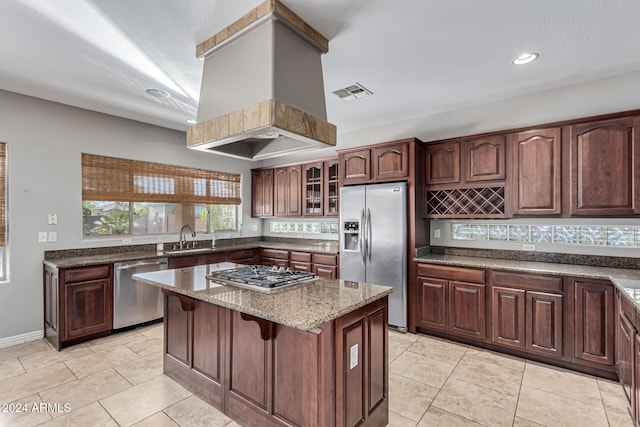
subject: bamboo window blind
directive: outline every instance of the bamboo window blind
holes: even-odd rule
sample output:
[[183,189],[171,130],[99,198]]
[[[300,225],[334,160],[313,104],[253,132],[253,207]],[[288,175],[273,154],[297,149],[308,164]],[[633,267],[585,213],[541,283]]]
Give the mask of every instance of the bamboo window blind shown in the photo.
[[7,228],[6,219],[6,208],[7,188],[6,184],[7,180],[6,171],[6,143],[0,143],[0,246],[4,246],[6,243],[6,232]]
[[138,161],[92,155],[82,153],[82,200],[98,200],[103,201],[206,204],[227,204],[238,205],[241,201],[240,175],[227,173]]

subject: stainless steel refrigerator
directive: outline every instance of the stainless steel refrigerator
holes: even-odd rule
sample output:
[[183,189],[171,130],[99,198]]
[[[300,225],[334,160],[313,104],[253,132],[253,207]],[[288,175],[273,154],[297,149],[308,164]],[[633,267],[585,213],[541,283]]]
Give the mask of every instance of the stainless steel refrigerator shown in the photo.
[[406,299],[407,277],[407,183],[392,183],[342,187],[340,193],[340,279],[356,281],[393,287],[393,292],[389,297],[389,325],[403,331],[407,330],[407,306]]

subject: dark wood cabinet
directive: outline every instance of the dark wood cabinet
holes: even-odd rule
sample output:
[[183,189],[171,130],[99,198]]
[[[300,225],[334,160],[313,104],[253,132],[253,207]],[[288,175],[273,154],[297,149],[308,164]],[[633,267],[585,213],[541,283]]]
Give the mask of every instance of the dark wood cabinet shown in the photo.
[[497,344],[520,349],[530,353],[535,353],[557,358],[564,358],[564,315],[564,282],[561,277],[494,271],[492,275],[492,314],[491,341]]
[[[486,317],[484,271],[481,270],[418,264],[418,326],[447,332],[451,334],[474,339],[484,340],[486,336]],[[474,280],[478,283],[470,283]]]
[[348,151],[350,152],[340,153],[339,152],[341,181],[342,185],[357,184],[368,182],[371,178],[371,153],[370,149],[357,149]]
[[289,251],[285,250],[268,249],[264,248],[261,251],[261,255],[262,265],[269,266],[275,266],[279,268],[281,267],[285,269],[289,268]]
[[302,195],[301,185],[302,185],[301,166],[290,166],[288,167],[274,168],[274,216],[280,217],[287,216],[300,216],[302,213],[302,203],[301,199]]
[[336,279],[339,277],[339,255],[323,254],[316,254],[315,252],[312,256],[312,272],[319,276],[323,278]]
[[613,285],[607,282],[574,279],[575,303],[575,358],[577,363],[593,364],[610,366],[614,366],[614,290]]
[[324,181],[324,169],[323,162],[318,162],[308,163],[302,165],[303,183],[303,216],[323,216],[324,210],[324,197],[323,193]]
[[104,335],[110,334],[112,328],[113,308],[113,291],[112,268],[111,264],[62,269],[56,269],[45,265],[44,276],[45,315],[44,319],[45,337],[59,350],[64,347]]
[[290,269],[293,271],[299,271],[312,272],[312,253],[291,251],[289,255],[290,261]]
[[414,143],[414,138],[370,145],[366,148],[360,147],[353,149],[339,150],[339,164],[341,185],[362,184],[380,182],[388,182],[408,179],[410,175],[411,162],[410,158],[410,144]]
[[252,180],[251,184],[252,192],[252,217],[272,217],[274,205],[273,203],[274,181],[274,173],[273,169],[262,169],[258,170],[252,170]]
[[401,179],[409,177],[409,142],[401,142],[399,143],[392,143],[388,145],[377,146],[371,149],[372,167],[372,181],[384,181]]
[[499,181],[505,179],[506,175],[505,171],[506,165],[506,143],[504,135],[496,135],[478,138],[463,142],[463,158],[464,172],[463,176],[465,182]]
[[200,260],[198,255],[187,255],[183,256],[175,256],[169,257],[168,262],[168,268],[171,269],[182,268],[186,268],[195,266],[200,265]]
[[624,390],[629,403],[635,408],[635,403],[633,386],[634,382],[634,373],[635,369],[634,364],[635,342],[636,332],[631,322],[624,313],[620,310],[617,323],[616,352],[616,367],[619,380]]
[[324,212],[325,216],[339,216],[339,163],[337,158],[326,160],[324,160]]
[[323,427],[332,425],[341,426],[354,426],[364,421],[363,425],[382,426],[388,423],[388,339],[387,335],[388,311],[386,297],[309,331],[299,330],[164,290],[165,295],[164,350],[164,373],[242,425]]
[[513,167],[513,193],[514,215],[558,215],[562,214],[561,193],[561,128],[549,128],[518,133],[511,136],[511,163]]
[[261,263],[261,255],[259,247],[254,249],[244,249],[234,250],[227,252],[227,261],[236,263],[241,264],[249,264],[249,265]]
[[588,216],[628,216],[640,213],[640,116],[579,124],[570,127],[571,181],[571,215]]
[[448,184],[460,183],[460,165],[461,161],[460,150],[460,142],[447,142],[427,145],[425,152],[425,164],[426,178],[425,182],[427,185]]

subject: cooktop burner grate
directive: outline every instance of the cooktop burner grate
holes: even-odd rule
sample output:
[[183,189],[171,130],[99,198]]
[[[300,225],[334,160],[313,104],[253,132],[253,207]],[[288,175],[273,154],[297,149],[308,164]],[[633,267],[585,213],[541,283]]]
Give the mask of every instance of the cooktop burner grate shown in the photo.
[[207,277],[212,280],[220,282],[255,287],[256,290],[268,290],[287,285],[315,279],[317,277],[314,273],[298,271],[292,271],[288,269],[258,265],[250,265],[232,269],[219,271],[210,273]]

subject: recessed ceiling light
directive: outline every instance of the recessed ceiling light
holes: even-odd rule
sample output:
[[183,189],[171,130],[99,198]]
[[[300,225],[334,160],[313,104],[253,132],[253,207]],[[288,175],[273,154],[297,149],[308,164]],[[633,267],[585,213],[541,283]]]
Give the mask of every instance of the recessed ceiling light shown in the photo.
[[185,121],[189,124],[195,124],[198,122],[194,119],[188,119]]
[[168,98],[171,96],[170,93],[164,90],[155,88],[147,88],[146,90],[145,88],[145,93],[152,96],[160,98]]
[[529,63],[534,61],[539,58],[539,54],[537,53],[525,53],[512,60],[513,65],[521,65]]

